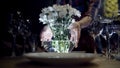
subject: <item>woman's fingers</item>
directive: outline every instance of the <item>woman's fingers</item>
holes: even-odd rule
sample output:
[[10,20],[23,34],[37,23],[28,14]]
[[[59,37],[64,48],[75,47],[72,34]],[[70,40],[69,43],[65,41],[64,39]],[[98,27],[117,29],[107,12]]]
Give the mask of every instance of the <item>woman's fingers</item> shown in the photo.
[[76,29],[78,28],[74,29],[71,29],[71,33],[70,42],[71,40],[74,44],[75,42],[75,47],[77,48],[79,40],[80,35],[80,31],[79,30],[81,29]]
[[51,27],[45,27],[45,28],[40,35],[40,41],[51,41],[52,39],[53,34],[51,29],[49,28]]
[[75,44],[75,48],[79,47],[78,46],[78,44],[80,36],[80,29],[81,31],[80,26],[78,22],[74,22],[76,23],[69,24],[71,25],[67,28],[71,30],[71,34],[70,41],[73,41]]
[[75,44],[75,48],[79,47],[78,46],[80,35],[80,28],[76,28],[75,31],[74,40]]
[[81,32],[80,34],[81,30],[81,28],[79,28],[81,27],[77,28],[77,42],[76,43],[78,47],[79,40],[81,35],[80,36]]

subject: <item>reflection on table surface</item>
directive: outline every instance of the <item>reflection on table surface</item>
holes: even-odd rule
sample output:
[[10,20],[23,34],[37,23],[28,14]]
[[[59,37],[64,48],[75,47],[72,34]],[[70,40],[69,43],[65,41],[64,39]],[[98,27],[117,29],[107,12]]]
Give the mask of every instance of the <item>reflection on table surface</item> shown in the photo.
[[9,57],[0,58],[0,68],[49,68],[47,67],[52,68],[65,68],[63,67],[70,68],[120,68],[120,61],[113,59],[109,59],[104,56],[99,56],[94,59],[94,60],[89,63],[79,64],[72,64],[74,65],[70,64],[61,64],[63,65],[59,64],[61,65],[57,64],[57,65],[52,64],[48,64],[40,62],[39,63],[37,62],[33,62],[26,58],[21,56],[22,57],[18,56],[20,57],[11,57],[13,58]]

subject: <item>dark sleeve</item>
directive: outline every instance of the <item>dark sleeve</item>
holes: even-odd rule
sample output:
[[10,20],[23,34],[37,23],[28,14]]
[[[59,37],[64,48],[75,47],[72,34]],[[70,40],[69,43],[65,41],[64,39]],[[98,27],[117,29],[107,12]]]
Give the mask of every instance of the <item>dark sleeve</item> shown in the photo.
[[88,3],[88,11],[85,12],[85,17],[87,15],[91,15],[91,14],[96,2],[98,1],[96,0],[89,0]]

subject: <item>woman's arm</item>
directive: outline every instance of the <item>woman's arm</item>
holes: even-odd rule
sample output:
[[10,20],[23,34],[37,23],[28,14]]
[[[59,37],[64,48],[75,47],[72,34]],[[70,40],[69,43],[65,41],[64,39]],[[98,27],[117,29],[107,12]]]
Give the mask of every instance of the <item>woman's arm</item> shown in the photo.
[[[91,15],[94,3],[97,1],[95,0],[90,0],[90,2],[88,6],[88,11],[86,12],[85,13],[83,18],[76,22],[76,23],[80,28],[84,28],[88,26],[90,24],[91,24],[92,19],[92,15]],[[95,14],[99,11],[95,9]]]
[[88,9],[88,11],[84,14],[85,16],[80,19],[81,20],[74,22],[76,23],[72,23],[69,27],[69,29],[70,29],[72,33],[71,32],[72,37],[69,39],[75,42],[75,47],[79,46],[78,45],[79,40],[80,36],[81,32],[80,34],[82,28],[84,28],[88,26],[88,24],[89,26],[92,20],[91,14],[93,6],[96,0],[90,0],[90,2],[88,6],[89,6]]

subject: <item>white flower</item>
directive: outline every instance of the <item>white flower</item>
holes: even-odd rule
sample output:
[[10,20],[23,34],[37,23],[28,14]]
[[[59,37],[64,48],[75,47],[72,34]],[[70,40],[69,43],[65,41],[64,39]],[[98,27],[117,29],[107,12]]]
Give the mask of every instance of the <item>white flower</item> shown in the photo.
[[75,19],[72,19],[72,23],[76,22],[75,21]]
[[43,10],[42,8],[42,13],[49,13],[49,12],[48,8],[44,8]]
[[54,6],[53,4],[53,8],[56,10],[54,11],[59,11],[60,10],[60,6],[55,4]]
[[53,24],[61,22],[68,25],[71,23],[76,21],[72,21],[75,19],[72,20],[72,16],[76,16],[81,17],[81,12],[74,8],[70,5],[68,4],[64,5],[60,5],[54,4],[53,6],[49,6],[45,8],[42,9],[42,13],[40,13],[39,18],[40,16],[39,21],[42,22],[44,24],[50,24],[51,27],[52,25]]
[[54,8],[50,6],[48,8],[49,11],[54,11]]
[[75,15],[79,17],[81,17],[81,13],[79,11],[75,10]]
[[61,34],[63,34],[63,31],[61,31]]

